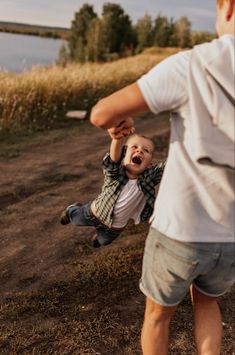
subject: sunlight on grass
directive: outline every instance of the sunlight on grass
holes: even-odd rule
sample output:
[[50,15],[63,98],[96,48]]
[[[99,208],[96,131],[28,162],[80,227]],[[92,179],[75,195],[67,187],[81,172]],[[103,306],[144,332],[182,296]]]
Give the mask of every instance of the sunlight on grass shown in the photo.
[[119,60],[115,62],[102,64],[93,63],[83,64],[71,64],[64,68],[58,66],[54,66],[49,68],[36,68],[31,71],[20,74],[21,75],[0,72],[1,85],[0,90],[0,130],[15,131],[42,129],[47,129],[56,126],[59,120],[64,118],[65,113],[69,110],[74,109],[81,109],[88,110],[99,99],[128,84],[133,82],[155,65],[167,56],[174,53],[180,49],[167,49],[161,53],[145,54]]

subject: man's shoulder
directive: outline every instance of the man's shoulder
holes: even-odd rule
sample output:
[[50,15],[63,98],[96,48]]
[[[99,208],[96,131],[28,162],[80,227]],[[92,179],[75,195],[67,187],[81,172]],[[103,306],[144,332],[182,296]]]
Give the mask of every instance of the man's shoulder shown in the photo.
[[203,62],[205,65],[205,63],[210,64],[210,62],[214,61],[214,59],[218,57],[221,58],[225,57],[228,59],[229,56],[234,57],[234,51],[235,37],[232,35],[224,35],[223,37],[217,38],[210,42],[203,43],[198,45],[193,48],[193,54],[199,57]]
[[156,67],[158,75],[160,74],[166,78],[166,74],[171,76],[173,73],[174,77],[174,81],[178,79],[178,75],[181,78],[185,76],[189,64],[192,51],[192,49],[187,49],[189,50],[184,50],[177,53],[168,57],[165,59],[159,64]]
[[192,52],[192,49],[186,49],[188,50],[183,50],[171,56],[166,58],[164,62],[169,65],[180,63],[178,64],[184,64],[184,63],[189,61],[190,56]]

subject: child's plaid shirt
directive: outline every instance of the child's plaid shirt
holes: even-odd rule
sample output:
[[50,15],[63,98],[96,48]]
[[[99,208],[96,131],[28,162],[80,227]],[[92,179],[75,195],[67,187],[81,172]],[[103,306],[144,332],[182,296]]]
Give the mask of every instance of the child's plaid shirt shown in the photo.
[[[104,157],[103,161],[104,183],[100,195],[95,199],[96,215],[102,223],[111,228],[113,220],[113,213],[115,204],[120,194],[122,189],[129,179],[125,171],[125,167],[121,165],[121,162],[116,163],[111,160],[109,152]],[[141,221],[145,221],[149,219],[153,211],[154,204],[155,198],[155,186],[160,183],[165,166],[166,162],[165,161],[143,171],[138,177],[138,185],[144,194],[146,198],[146,203],[144,208],[141,214]]]

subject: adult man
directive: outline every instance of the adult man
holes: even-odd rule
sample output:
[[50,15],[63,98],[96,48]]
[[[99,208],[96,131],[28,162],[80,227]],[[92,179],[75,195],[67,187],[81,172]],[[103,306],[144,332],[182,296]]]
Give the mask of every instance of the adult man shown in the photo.
[[98,103],[92,111],[91,122],[97,126],[112,131],[114,135],[132,128],[132,121],[126,117],[150,110],[156,113],[167,110],[171,111],[171,141],[168,159],[152,218],[152,225],[146,243],[140,287],[147,297],[144,325],[142,331],[142,347],[144,355],[167,355],[168,343],[168,330],[171,317],[187,292],[191,283],[195,320],[195,334],[196,346],[199,354],[215,355],[220,354],[222,333],[220,312],[216,298],[226,292],[234,282],[234,104],[234,26],[235,0],[218,0],[216,26],[219,38],[211,43],[199,46],[191,51],[182,52],[162,62],[136,83],[125,88]]

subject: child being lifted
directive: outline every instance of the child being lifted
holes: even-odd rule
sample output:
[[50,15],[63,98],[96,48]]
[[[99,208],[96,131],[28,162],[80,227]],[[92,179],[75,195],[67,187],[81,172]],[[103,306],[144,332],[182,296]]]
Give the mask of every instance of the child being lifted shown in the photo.
[[[93,247],[97,248],[112,243],[120,234],[124,229],[130,219],[136,224],[149,219],[152,213],[155,199],[155,186],[160,183],[166,161],[153,165],[152,161],[154,146],[153,142],[147,137],[135,134],[133,128],[127,128],[127,121],[123,129],[121,123],[119,132],[112,133],[112,129],[108,130],[112,139],[110,148],[110,152],[106,154],[103,160],[104,183],[101,192],[95,200],[86,204],[75,203],[69,206],[62,212],[61,219],[61,224],[64,225],[71,223],[78,226],[91,226],[96,229],[96,233],[92,239]],[[129,117],[130,127],[132,127],[132,118]],[[124,143],[126,136],[129,136],[128,140]]]

